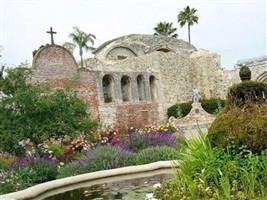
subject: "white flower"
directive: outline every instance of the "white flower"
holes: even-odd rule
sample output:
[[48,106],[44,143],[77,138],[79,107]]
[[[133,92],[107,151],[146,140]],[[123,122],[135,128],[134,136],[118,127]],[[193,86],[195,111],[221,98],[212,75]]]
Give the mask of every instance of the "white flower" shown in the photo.
[[153,188],[160,188],[161,187],[161,183],[157,183],[153,185]]
[[158,199],[154,198],[154,193],[150,193],[146,194],[146,199],[149,200],[156,200]]

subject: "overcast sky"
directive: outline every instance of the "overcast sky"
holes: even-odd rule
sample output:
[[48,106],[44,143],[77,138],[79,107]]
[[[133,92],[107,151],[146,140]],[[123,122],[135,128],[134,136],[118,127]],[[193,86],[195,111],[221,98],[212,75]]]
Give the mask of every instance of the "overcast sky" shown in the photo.
[[[229,69],[232,69],[237,60],[263,56],[267,54],[266,33],[267,16],[266,12],[267,6],[266,0],[242,1],[218,1],[214,0],[208,1],[196,0],[198,1],[180,0],[171,1],[167,0],[111,0],[107,1],[101,0],[74,1],[60,0],[48,0],[44,1],[38,0],[31,1],[19,0],[0,0],[0,16],[1,20],[0,35],[0,46],[3,46],[2,59],[2,63],[8,66],[17,65],[21,62],[28,60],[31,64],[32,60],[32,52],[40,46],[44,44],[50,43],[50,36],[46,32],[52,26],[57,33],[54,38],[56,44],[60,45],[67,41],[71,41],[68,36],[73,26],[77,26],[85,32],[94,34],[97,38],[95,42],[95,47],[99,46],[103,43],[114,38],[134,33],[139,34],[154,34],[153,29],[159,21],[172,22],[174,26],[178,28],[178,38],[187,41],[187,27],[181,29],[177,22],[177,15],[184,7],[188,5],[198,10],[199,22],[191,28],[191,39],[194,46],[199,49],[203,48],[221,55],[222,66]],[[84,57],[91,57],[90,53],[86,53]],[[78,58],[76,49],[75,57]]]

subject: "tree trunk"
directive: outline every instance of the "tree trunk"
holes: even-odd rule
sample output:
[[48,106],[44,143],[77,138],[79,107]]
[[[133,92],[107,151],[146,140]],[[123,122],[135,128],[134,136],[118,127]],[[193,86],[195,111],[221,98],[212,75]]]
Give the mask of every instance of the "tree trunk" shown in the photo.
[[191,45],[190,31],[190,25],[188,23],[188,40]]
[[83,58],[82,54],[83,54],[81,47],[79,52],[81,59],[81,68],[83,68]]

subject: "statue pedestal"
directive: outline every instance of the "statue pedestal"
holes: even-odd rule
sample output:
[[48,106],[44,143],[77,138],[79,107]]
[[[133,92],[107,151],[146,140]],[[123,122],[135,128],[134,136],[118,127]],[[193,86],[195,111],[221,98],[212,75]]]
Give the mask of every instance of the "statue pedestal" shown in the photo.
[[192,108],[188,115],[180,119],[177,119],[173,117],[169,118],[169,123],[173,125],[173,126],[177,128],[193,126],[194,127],[200,125],[205,125],[210,124],[214,121],[215,117],[215,115],[210,114],[205,111],[201,105],[201,103],[193,103],[192,106]]

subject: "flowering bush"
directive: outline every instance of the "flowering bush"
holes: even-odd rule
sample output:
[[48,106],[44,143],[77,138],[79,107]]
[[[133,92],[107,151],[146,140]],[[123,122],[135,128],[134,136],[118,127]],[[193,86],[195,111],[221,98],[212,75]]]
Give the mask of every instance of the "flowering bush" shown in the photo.
[[15,156],[9,156],[7,157],[0,157],[0,169],[2,169],[10,165],[16,161],[17,159],[17,157]]
[[133,131],[132,129],[129,133],[129,137],[127,138],[125,138],[125,140],[122,145],[124,149],[127,149],[127,144],[129,150],[133,150],[134,152],[138,152],[143,149],[150,147],[163,146],[167,146],[176,148],[177,146],[177,144],[178,136],[175,134],[164,132],[152,132],[142,133],[138,131]]
[[20,190],[21,188],[20,180],[16,173],[13,171],[11,172],[0,172],[0,195],[3,194]]
[[36,183],[40,183],[56,179],[57,173],[57,168],[59,164],[59,163],[58,159],[54,158],[47,157],[37,158],[32,157],[30,158],[24,157],[20,157],[14,163],[7,167],[8,172],[9,171],[16,171],[16,172],[22,180],[26,183],[32,183],[32,184]]
[[91,148],[90,144],[85,138],[81,136],[82,137],[75,138],[71,143],[71,144],[74,149],[74,151],[80,152],[84,149],[85,150],[89,150]]
[[119,137],[118,130],[112,127],[100,127],[100,128],[95,131],[95,132],[91,134],[91,138],[90,138],[93,143],[95,143],[95,145],[105,145],[109,144],[114,145],[118,143],[119,141]]
[[59,178],[62,178],[75,175],[97,171],[110,169],[127,166],[128,165],[131,153],[124,151],[119,148],[115,146],[112,146],[106,145],[104,146],[98,146],[95,148],[85,152],[84,156],[80,159],[74,161],[63,167],[59,169]]
[[173,133],[177,132],[176,128],[171,125],[169,123],[160,125],[155,125],[149,126],[140,131],[145,133],[154,132],[162,132]]

